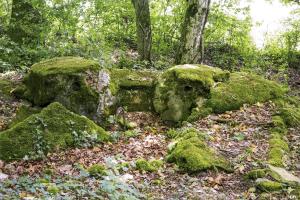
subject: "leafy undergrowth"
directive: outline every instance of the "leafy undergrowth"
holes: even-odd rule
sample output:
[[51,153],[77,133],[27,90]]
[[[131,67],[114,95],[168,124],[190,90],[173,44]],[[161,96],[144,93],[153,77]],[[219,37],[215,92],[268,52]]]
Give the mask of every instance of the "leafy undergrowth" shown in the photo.
[[[270,137],[269,130],[272,123],[272,116],[276,110],[272,101],[264,104],[258,104],[251,106],[246,105],[238,111],[233,111],[218,115],[212,115],[191,124],[187,122],[181,129],[193,128],[203,133],[208,139],[208,145],[231,162],[234,169],[234,173],[228,173],[221,171],[212,170],[191,174],[183,172],[174,164],[165,162],[169,145],[173,142],[167,137],[167,133],[170,128],[164,125],[157,116],[150,113],[135,112],[126,114],[126,120],[136,123],[136,129],[124,132],[118,126],[112,125],[110,130],[116,142],[108,143],[90,148],[74,149],[48,154],[47,158],[39,161],[23,161],[8,163],[0,162],[0,199],[107,199],[248,199],[255,199],[262,197],[269,199],[292,199],[292,189],[288,188],[276,193],[264,193],[255,187],[255,182],[245,179],[245,174],[254,169],[265,168],[267,163]],[[294,172],[295,175],[300,176],[300,158],[299,154],[300,144],[299,128],[290,128],[287,135],[290,148],[289,156],[285,158],[286,169]],[[151,167],[151,171],[146,168],[141,168],[138,163],[142,160],[148,166],[147,161]],[[11,105],[7,102],[4,106],[0,106],[0,114],[4,111],[4,107]],[[15,110],[11,108],[9,118],[14,115]],[[6,127],[9,120],[3,120],[4,127]],[[152,165],[154,161],[160,164],[156,166]]]

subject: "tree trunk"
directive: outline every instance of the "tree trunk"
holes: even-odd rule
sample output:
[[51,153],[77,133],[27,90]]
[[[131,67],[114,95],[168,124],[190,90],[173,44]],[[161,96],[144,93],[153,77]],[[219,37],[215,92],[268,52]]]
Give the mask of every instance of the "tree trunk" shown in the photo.
[[151,42],[152,44],[151,25],[150,16],[149,1],[147,0],[131,0],[133,5],[135,9],[136,17],[136,23],[137,41],[138,51],[141,60],[146,60],[150,62],[151,62]]
[[205,26],[209,12],[209,8],[210,6],[211,0],[188,0],[188,5],[185,16],[185,20],[182,29],[182,36],[180,48],[179,52],[177,56],[177,63],[182,64],[187,64],[185,63],[194,64],[201,63],[203,59],[203,35]]

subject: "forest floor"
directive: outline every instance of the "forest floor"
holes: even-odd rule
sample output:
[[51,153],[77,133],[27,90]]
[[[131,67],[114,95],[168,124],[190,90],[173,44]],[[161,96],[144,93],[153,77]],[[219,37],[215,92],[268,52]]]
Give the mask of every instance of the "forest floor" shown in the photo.
[[[132,184],[144,195],[140,198],[152,199],[257,199],[262,192],[255,189],[255,183],[244,178],[245,174],[252,169],[256,169],[266,164],[268,148],[269,134],[268,129],[271,123],[271,118],[275,111],[275,106],[271,101],[263,104],[259,103],[251,106],[246,105],[238,111],[232,111],[217,115],[212,115],[191,124],[185,124],[182,128],[194,128],[209,135],[210,139],[209,146],[225,156],[234,166],[234,173],[228,173],[213,170],[194,174],[188,174],[181,171],[173,164],[164,162],[164,166],[156,172],[142,172],[134,168],[134,163],[138,158],[151,159],[164,159],[167,154],[168,146],[172,141],[166,137],[166,133],[170,128],[160,121],[159,117],[151,113],[139,112],[126,113],[126,119],[131,122],[135,122],[137,126],[134,131],[138,134],[134,137],[126,137],[116,126],[112,126],[110,132],[114,134],[119,133],[119,137],[112,143],[101,144],[92,148],[74,149],[49,154],[45,159],[38,161],[22,161],[7,163],[0,161],[0,199],[8,194],[17,195],[22,199],[34,199],[45,195],[49,189],[49,184],[65,191],[54,199],[86,199],[87,193],[91,194],[104,182],[83,175],[83,170],[95,164],[102,164],[111,169],[121,181]],[[289,155],[286,159],[286,169],[293,172],[296,176],[300,177],[300,127],[295,129],[289,129],[288,138],[290,149]],[[17,108],[24,102],[14,99],[4,99],[0,98],[0,131],[5,129],[16,113]],[[278,193],[263,194],[269,199],[291,199],[289,190]],[[10,184],[1,182],[5,179],[11,180]],[[45,190],[45,182],[45,178],[48,185]],[[122,164],[128,163],[125,168]],[[18,77],[10,76],[17,79]]]

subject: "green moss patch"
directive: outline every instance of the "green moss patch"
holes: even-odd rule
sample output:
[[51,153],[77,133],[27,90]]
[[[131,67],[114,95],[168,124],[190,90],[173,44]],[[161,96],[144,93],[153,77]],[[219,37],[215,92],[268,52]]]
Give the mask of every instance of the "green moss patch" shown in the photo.
[[[52,103],[38,114],[34,114],[7,130],[0,133],[0,160],[14,160],[21,159],[37,151],[44,151],[45,155],[49,152],[59,149],[66,149],[64,148],[75,146],[80,139],[78,137],[79,133],[84,132],[93,136],[94,140],[98,142],[107,141],[110,139],[109,135],[100,127],[85,117],[75,114],[67,109],[59,103]],[[42,147],[37,146],[42,144]]]
[[268,192],[279,191],[285,188],[285,185],[281,183],[275,181],[271,181],[267,179],[258,179],[256,182],[257,189],[258,187],[261,191],[266,192]]
[[283,119],[286,124],[291,127],[299,127],[300,125],[300,107],[286,106],[288,107],[281,108],[280,110],[280,114],[279,114]]
[[268,162],[270,164],[277,167],[281,167],[284,166],[284,157],[287,153],[289,151],[289,147],[287,142],[285,141],[284,137],[287,131],[286,125],[281,117],[277,115],[272,118],[274,127],[269,130],[271,130],[270,135],[271,136],[269,142]]
[[250,179],[255,180],[259,178],[263,178],[267,176],[267,170],[265,169],[254,169],[256,170],[252,170],[248,172],[245,176],[246,179]]
[[191,113],[193,108],[201,107],[205,100],[209,96],[210,88],[214,85],[215,81],[223,81],[229,78],[229,73],[221,70],[222,69],[201,65],[180,65],[171,68],[167,70],[160,76],[155,92],[154,103],[154,107],[156,112],[160,113],[163,120],[176,122],[180,121],[185,120],[189,117]]
[[163,161],[161,160],[152,160],[148,161],[144,159],[138,159],[138,161],[137,159],[135,163],[136,165],[136,169],[140,170],[141,171],[151,172],[155,172],[159,170],[163,165]]
[[47,76],[53,74],[75,74],[87,71],[88,70],[99,70],[99,64],[96,62],[91,60],[87,60],[79,57],[58,57],[60,58],[55,58],[43,61],[33,65],[31,68],[31,71],[42,76]]
[[91,87],[90,87],[88,82],[91,76],[97,77],[100,66],[96,62],[75,57],[64,57],[60,58],[56,58],[44,61],[33,65],[28,75],[25,77],[24,82],[26,86],[26,90],[24,96],[33,103],[38,106],[44,106],[56,101],[61,103],[67,108],[74,112],[87,116],[92,119],[95,117],[98,104],[98,93]]
[[126,107],[128,111],[153,111],[153,99],[155,86],[157,79],[159,73],[154,71],[139,70],[119,69],[110,69],[111,83],[112,90],[113,94],[117,96],[117,102],[118,106]]
[[214,150],[209,147],[203,138],[203,137],[197,135],[200,135],[193,130],[187,133],[183,136],[179,139],[178,139],[176,144],[173,149],[171,149],[167,158],[167,161],[176,163],[182,170],[189,172],[197,172],[205,170],[214,169],[218,168],[230,172],[232,169],[230,163],[222,156],[217,154]]
[[239,109],[243,104],[253,104],[259,102],[265,102],[272,99],[281,98],[285,93],[285,89],[278,84],[272,81],[267,80],[257,75],[241,72],[231,74],[229,81],[219,84],[211,89],[211,96],[207,103],[208,106],[212,108],[215,113],[221,113],[226,111]]

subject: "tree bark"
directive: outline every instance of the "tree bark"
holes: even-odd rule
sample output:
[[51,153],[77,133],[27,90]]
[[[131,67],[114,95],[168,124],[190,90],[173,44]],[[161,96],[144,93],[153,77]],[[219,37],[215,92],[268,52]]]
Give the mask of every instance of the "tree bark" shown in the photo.
[[137,41],[138,51],[141,60],[146,60],[150,62],[151,62],[152,35],[151,30],[150,12],[149,5],[149,1],[147,0],[131,0],[133,5],[135,9],[136,17],[136,23]]
[[204,49],[203,44],[203,36],[206,23],[209,12],[209,8],[210,6],[211,0],[187,0],[188,4],[185,16],[185,20],[182,29],[182,36],[180,48],[179,52],[176,59],[178,64],[187,64],[185,63],[193,64],[202,63],[203,59],[203,53]]

